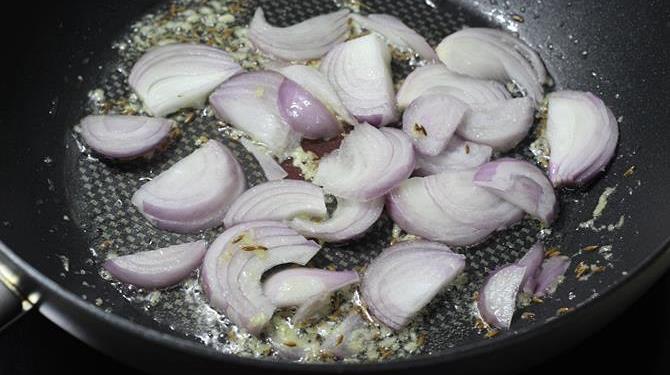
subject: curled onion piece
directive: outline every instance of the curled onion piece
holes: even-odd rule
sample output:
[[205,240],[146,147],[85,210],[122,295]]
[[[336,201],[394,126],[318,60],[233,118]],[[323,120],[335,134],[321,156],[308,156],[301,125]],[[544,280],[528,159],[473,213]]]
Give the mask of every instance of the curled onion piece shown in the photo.
[[531,98],[524,97],[486,103],[471,104],[470,109],[466,115],[462,125],[458,129],[458,134],[465,139],[492,146],[495,151],[508,151],[526,137],[534,121],[535,104]]
[[424,37],[406,25],[399,18],[386,14],[371,14],[367,16],[363,16],[359,14],[352,14],[351,18],[365,29],[381,34],[385,38],[392,44],[402,50],[412,50],[427,61],[438,61],[437,55],[433,49],[427,42]]
[[348,34],[348,18],[349,10],[344,9],[331,13],[314,17],[297,24],[287,27],[276,27],[271,25],[266,21],[263,10],[259,7],[255,12],[254,16],[249,25],[249,39],[261,51],[277,58],[289,61],[301,61],[319,58],[327,53],[333,46],[344,41]]
[[548,95],[548,109],[546,135],[550,149],[549,178],[555,186],[566,185],[582,185],[587,183],[597,174],[605,168],[614,155],[619,134],[617,121],[609,108],[596,96],[588,92],[568,91],[557,91]]
[[391,58],[389,50],[385,43],[375,35],[371,34],[345,42],[336,46],[322,60],[320,68],[338,94],[347,109],[360,122],[365,122],[378,127],[383,126],[398,119],[398,114],[395,102],[395,92],[392,77],[390,63]]
[[435,156],[431,156],[417,155],[415,175],[424,176],[436,174],[451,170],[458,170],[475,168],[489,161],[491,158],[493,150],[490,146],[463,140],[455,134],[441,153]]
[[427,241],[408,241],[401,242],[386,249],[368,265],[361,286],[362,295],[371,313],[380,321],[389,327],[396,330],[406,325],[414,315],[433,299],[437,293],[459,274],[465,268],[465,256],[454,253],[445,245]]
[[409,176],[414,168],[415,164],[414,150],[410,140],[403,132],[397,129],[387,128],[378,129],[363,122],[344,138],[339,149],[329,154],[320,161],[319,168],[314,178],[314,183],[323,186],[325,190],[339,197],[356,200],[367,201],[381,197]]
[[333,271],[311,268],[292,268],[277,272],[268,278],[263,285],[264,294],[278,307],[300,306],[312,298],[333,292],[352,284],[359,282],[359,277],[357,272],[353,271]]
[[436,51],[441,61],[450,69],[456,72],[477,78],[504,81],[513,80],[538,104],[543,98],[543,85],[546,78],[546,72],[537,53],[521,42],[513,42],[512,36],[501,30],[474,28],[468,28],[449,35],[437,46]]
[[323,73],[313,67],[305,65],[290,65],[277,68],[277,71],[298,84],[321,101],[327,108],[338,116],[344,121],[350,125],[354,125],[358,123],[351,115],[342,102],[337,93]]
[[210,102],[219,117],[233,126],[244,131],[257,141],[263,144],[278,157],[283,157],[285,153],[298,145],[299,137],[284,120],[278,110],[278,94],[279,88],[284,79],[281,74],[270,71],[259,71],[239,74],[225,82],[210,96]]
[[361,235],[371,227],[378,219],[383,211],[384,199],[380,198],[364,202],[341,198],[337,198],[337,206],[335,210],[329,218],[323,221],[315,221],[300,217],[297,217],[288,224],[294,229],[309,238],[314,238],[330,242],[340,242],[355,238]]
[[484,189],[473,184],[474,169],[468,170],[451,170],[435,175],[411,178],[392,190],[387,199],[387,210],[394,222],[407,232],[428,239],[458,246],[471,245],[482,241],[495,231],[502,229],[520,220],[523,216],[522,210]]
[[251,141],[243,137],[240,142],[250,154],[251,153],[258,162],[266,177],[270,181],[281,180],[288,176],[288,174],[274,158],[268,153],[266,148],[255,144]]
[[102,266],[115,277],[124,282],[143,288],[151,289],[167,287],[172,285],[187,277],[190,273],[200,265],[207,250],[207,242],[202,240],[194,242],[171,246],[164,248],[127,255],[107,260]]
[[539,272],[536,277],[535,297],[542,297],[548,294],[555,292],[556,288],[563,278],[563,276],[569,267],[571,262],[569,257],[565,256],[553,256],[544,261]]
[[508,158],[501,158],[482,165],[474,176],[474,184],[483,188],[505,200],[519,207],[529,214],[549,224],[553,222],[557,215],[557,200],[552,184],[540,169],[527,161]]
[[360,352],[372,339],[366,328],[367,324],[358,313],[352,312],[325,338],[321,347],[321,352],[330,354],[336,358],[345,358]]
[[321,101],[291,79],[284,78],[279,88],[278,95],[278,103],[279,111],[283,118],[291,127],[296,132],[309,139],[329,139],[338,135],[342,130],[340,123]]
[[522,266],[515,264],[511,264],[500,269],[491,274],[483,287],[480,291],[477,305],[482,318],[488,323],[502,329],[509,329],[516,307],[517,296],[526,275],[526,266]]
[[211,245],[205,257],[201,275],[203,286],[212,307],[224,313],[231,321],[252,334],[258,335],[273,316],[276,306],[263,293],[261,278],[266,271],[281,264],[292,263],[304,265],[319,251],[319,245],[306,239],[282,223],[269,221],[257,221],[233,226],[220,235]]
[[98,153],[106,157],[114,159],[130,159],[145,155],[156,149],[166,141],[175,122],[167,119],[137,116],[107,115],[105,116],[88,116],[81,120],[81,134],[86,144]]
[[211,140],[141,187],[132,197],[132,202],[145,217],[159,228],[181,233],[191,233],[210,228],[221,224],[224,216],[235,199],[245,190],[246,182],[242,169],[230,151],[218,141]]
[[429,156],[435,156],[441,153],[446,147],[449,141],[461,122],[468,109],[468,105],[450,95],[441,95],[423,95],[413,101],[407,108],[403,115],[403,131],[408,134],[414,145],[415,149],[419,154]]
[[544,257],[545,248],[542,242],[538,242],[532,246],[520,260],[516,262],[517,265],[526,267],[526,273],[522,282],[523,293],[533,294],[537,284],[537,279]]
[[204,45],[186,44],[170,44],[150,49],[144,54],[132,68],[128,81],[131,87],[141,99],[148,113],[154,116],[165,116],[182,108],[203,106],[206,101],[208,95],[218,86],[228,78],[243,70],[225,51]]
[[439,64],[430,64],[417,68],[408,75],[398,91],[396,98],[399,108],[406,108],[414,100],[423,95],[430,93],[439,93],[451,95],[459,99],[468,104],[497,102],[509,99],[511,96],[505,87],[498,82],[473,78],[450,71],[445,65]]
[[266,182],[255,186],[239,196],[229,209],[223,220],[226,227],[246,222],[264,220],[281,221],[290,220],[298,216],[302,216],[318,218],[325,218],[327,214],[323,189],[309,182],[296,180],[279,180]]

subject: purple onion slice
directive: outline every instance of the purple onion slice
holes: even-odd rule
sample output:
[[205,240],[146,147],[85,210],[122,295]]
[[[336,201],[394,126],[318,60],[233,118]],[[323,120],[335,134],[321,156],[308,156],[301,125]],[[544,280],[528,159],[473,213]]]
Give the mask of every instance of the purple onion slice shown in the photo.
[[526,266],[522,266],[515,264],[511,264],[500,269],[491,274],[487,280],[484,286],[480,291],[477,305],[482,318],[488,323],[501,329],[509,329],[516,309],[517,296],[526,275]]
[[435,156],[431,156],[417,155],[415,175],[420,176],[425,176],[442,173],[451,170],[459,170],[476,168],[489,161],[491,158],[493,150],[490,146],[476,143],[470,141],[466,141],[456,135],[454,135],[441,153]]
[[555,292],[556,288],[563,278],[563,276],[569,267],[571,262],[569,257],[565,256],[554,256],[545,260],[542,265],[540,271],[536,277],[535,296],[542,297],[548,294]]
[[91,115],[81,120],[81,134],[86,144],[99,154],[112,159],[133,159],[150,153],[165,143],[175,122],[167,119],[138,116],[109,115],[103,116]]
[[403,130],[411,139],[418,154],[429,156],[435,156],[441,153],[446,147],[452,136],[463,120],[466,113],[469,109],[468,105],[450,95],[428,94],[415,99],[407,108],[403,115]]
[[276,273],[271,276],[264,282],[263,286],[264,294],[278,307],[300,306],[313,297],[333,292],[350,285],[359,282],[359,277],[357,272],[353,271],[333,271],[311,268],[290,268]]
[[282,117],[291,127],[296,132],[308,139],[329,139],[338,135],[342,132],[342,128],[339,122],[323,103],[317,98],[300,85],[288,78],[284,78],[279,88],[278,95],[278,103],[279,111]]

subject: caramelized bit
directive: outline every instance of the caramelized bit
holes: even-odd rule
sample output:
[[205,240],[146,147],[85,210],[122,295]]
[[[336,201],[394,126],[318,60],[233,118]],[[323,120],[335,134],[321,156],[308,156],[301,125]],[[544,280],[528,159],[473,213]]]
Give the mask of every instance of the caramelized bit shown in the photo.
[[580,250],[583,252],[591,253],[600,248],[600,246],[596,245],[591,245],[583,248]]
[[633,165],[627,169],[624,173],[623,176],[625,177],[629,177],[633,175],[635,173],[636,167],[637,166]]
[[590,271],[593,273],[597,273],[604,272],[606,269],[606,267],[602,265],[591,265],[590,267]]
[[339,335],[337,338],[336,342],[336,346],[340,346],[343,343],[344,337],[343,335]]
[[545,257],[548,257],[546,258],[557,256],[561,254],[560,250],[556,247],[551,247],[545,251]]
[[237,236],[233,239],[232,243],[235,244],[236,244],[243,240],[245,236],[244,234],[241,234]]
[[574,272],[577,279],[579,279],[589,272],[590,271],[590,267],[582,261],[576,267]]
[[267,251],[268,249],[267,247],[260,245],[245,245],[241,247],[241,250],[250,252],[253,251]]
[[495,336],[499,333],[499,330],[495,329],[488,329],[485,335],[486,338],[491,338]]
[[468,143],[465,143],[464,149],[465,147],[465,153],[468,154],[470,153],[470,147]]
[[563,315],[570,312],[574,311],[574,307],[562,307],[557,310],[556,315]]
[[423,126],[418,123],[415,123],[413,126],[414,133],[419,136],[423,136],[424,137],[428,135],[426,130]]
[[525,320],[535,320],[535,314],[531,312],[525,312],[521,314],[521,318]]
[[293,341],[286,341],[285,340],[284,345],[290,347],[294,347],[298,345]]
[[538,303],[536,304],[543,303],[543,300],[541,298],[534,296],[533,296],[531,300],[534,303]]

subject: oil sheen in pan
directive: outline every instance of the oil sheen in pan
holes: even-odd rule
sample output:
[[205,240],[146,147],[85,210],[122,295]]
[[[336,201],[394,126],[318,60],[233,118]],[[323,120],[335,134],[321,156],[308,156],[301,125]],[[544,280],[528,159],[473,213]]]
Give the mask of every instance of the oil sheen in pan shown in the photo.
[[[221,230],[216,228],[200,235],[179,235],[160,231],[151,226],[130,204],[130,197],[142,184],[191,152],[209,138],[219,139],[229,146],[242,165],[250,185],[261,183],[264,177],[255,159],[234,141],[235,132],[215,118],[208,107],[197,110],[183,110],[171,116],[180,126],[183,137],[165,152],[151,160],[121,165],[102,162],[85,153],[78,156],[75,175],[78,182],[72,205],[79,224],[91,234],[91,247],[98,265],[108,257],[204,238],[212,241]],[[267,60],[255,52],[246,38],[246,26],[256,6],[263,6],[269,21],[283,27],[312,16],[337,9],[337,2],[313,0],[297,2],[285,1],[181,1],[165,4],[128,27],[129,31],[112,46],[116,58],[98,62],[106,72],[90,94],[91,107],[80,117],[90,113],[116,113],[133,114],[141,112],[141,103],[127,86],[127,75],[134,62],[151,46],[172,42],[191,42],[211,44],[229,51],[248,70],[261,69]],[[366,335],[369,342],[349,360],[372,360],[403,357],[446,350],[474,340],[484,340],[486,331],[477,326],[471,311],[473,294],[478,290],[490,270],[518,259],[537,239],[551,231],[542,231],[537,222],[526,220],[480,245],[465,249],[455,249],[468,257],[466,271],[460,279],[431,302],[409,327],[395,334],[384,328],[370,326]],[[315,326],[300,330],[294,329],[290,323],[290,311],[280,311],[273,320],[267,337],[259,339],[239,332],[222,316],[208,306],[197,279],[197,273],[177,286],[162,291],[144,291],[114,281],[103,271],[99,271],[130,303],[171,331],[226,352],[250,356],[277,356],[283,349],[301,345],[314,348],[308,358],[314,360],[331,360],[317,356],[318,344],[358,302],[356,289],[341,291],[333,299],[335,313]],[[457,7],[437,10],[432,4],[406,1],[390,2],[379,1],[345,1],[343,5],[367,12],[396,14],[435,45],[446,35],[463,27],[487,25],[482,18],[467,14]],[[394,238],[392,223],[384,214],[364,238],[344,246],[326,246],[310,264],[316,267],[343,269],[361,269]],[[413,60],[395,52],[392,66],[395,80],[398,84],[411,70]],[[559,305],[549,302],[543,308],[533,310],[538,320],[553,317]],[[528,140],[514,151],[532,158]],[[533,322],[516,319],[514,328],[525,326]],[[88,296],[99,306],[107,308],[103,299]],[[574,193],[563,200],[579,199],[579,193]]]

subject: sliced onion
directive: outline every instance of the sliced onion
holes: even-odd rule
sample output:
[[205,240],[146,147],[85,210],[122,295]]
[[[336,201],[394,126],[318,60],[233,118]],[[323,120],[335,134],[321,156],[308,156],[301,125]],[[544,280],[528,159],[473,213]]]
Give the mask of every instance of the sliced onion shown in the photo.
[[258,221],[236,225],[228,229],[218,237],[210,247],[205,257],[201,275],[203,286],[212,307],[224,313],[234,323],[254,335],[258,335],[271,318],[277,307],[262,293],[261,276],[268,270],[281,264],[292,263],[304,265],[319,251],[319,245],[306,239],[282,223],[269,221]]
[[185,278],[200,265],[207,250],[207,242],[202,240],[194,242],[171,246],[164,248],[122,256],[107,260],[102,266],[115,277],[124,282],[143,288],[151,289],[167,287],[175,284]]
[[409,176],[414,168],[415,164],[414,150],[410,140],[403,132],[397,129],[387,128],[377,129],[370,125],[364,123],[358,125],[350,134],[345,137],[339,149],[331,153],[322,159],[313,181],[317,184],[323,186],[325,190],[339,197],[356,200],[367,201],[381,197]]
[[415,175],[424,176],[440,173],[451,170],[459,170],[475,168],[489,161],[491,158],[493,150],[490,146],[476,143],[464,140],[454,134],[444,151],[437,155],[432,157],[421,155],[417,155]]
[[154,116],[165,116],[182,108],[193,107],[201,107],[206,101],[208,95],[218,86],[228,78],[243,70],[225,51],[204,45],[186,44],[171,44],[150,49],[137,62],[132,69],[128,80],[131,87],[143,101],[146,111]]
[[361,202],[353,200],[341,198],[337,198],[337,206],[335,210],[328,219],[321,221],[312,220],[300,217],[297,217],[288,224],[295,230],[309,238],[314,238],[330,242],[340,242],[356,238],[360,236],[372,226],[378,219],[383,211],[384,199],[380,198],[365,202]]
[[395,94],[390,65],[391,57],[387,45],[378,37],[371,34],[342,43],[334,48],[322,60],[320,68],[336,91],[347,109],[360,122],[367,122],[377,127],[386,125],[399,119],[395,103]]
[[321,352],[326,353],[340,359],[353,355],[362,351],[372,338],[367,336],[369,335],[366,329],[367,323],[363,320],[359,314],[355,312],[351,312],[328,336],[326,336],[321,347]]
[[483,320],[490,324],[502,329],[509,329],[516,307],[517,296],[524,280],[526,273],[526,267],[515,264],[511,264],[500,269],[491,274],[483,287],[479,292],[478,307],[480,313]]
[[533,294],[535,290],[537,282],[537,277],[539,273],[544,257],[545,248],[542,242],[536,242],[516,264],[520,266],[526,267],[526,274],[524,275],[524,279],[522,283],[524,293]]
[[542,297],[548,294],[555,292],[556,288],[563,278],[563,276],[569,267],[571,262],[569,257],[565,256],[553,256],[544,261],[536,278],[535,296]]
[[257,8],[249,26],[249,39],[261,51],[277,58],[289,61],[301,61],[319,58],[327,53],[333,46],[346,40],[348,33],[348,18],[349,10],[344,9],[331,13],[311,18],[300,23],[287,27],[278,27],[270,25],[265,18],[263,9]]
[[218,141],[210,140],[200,148],[142,186],[132,197],[132,202],[144,216],[159,228],[182,233],[191,233],[221,225],[224,216],[235,199],[245,190],[246,184],[243,172],[239,164],[230,151]]
[[88,116],[81,120],[81,134],[86,144],[98,153],[106,157],[114,159],[130,159],[145,155],[156,149],[166,141],[175,122],[167,119],[136,116],[106,115],[108,116]]
[[263,220],[282,221],[290,220],[299,216],[319,218],[325,218],[327,214],[323,189],[309,182],[297,180],[279,180],[266,182],[255,186],[245,192],[232,204],[223,221],[226,227],[246,222]]
[[359,14],[352,14],[351,18],[356,22],[366,29],[380,34],[396,47],[402,50],[412,50],[427,61],[438,61],[437,55],[431,46],[426,42],[425,38],[409,27],[396,17],[386,14],[371,14],[366,17]]
[[274,158],[268,153],[266,148],[255,144],[251,141],[243,137],[240,142],[250,154],[251,153],[258,162],[267,180],[272,181],[283,179],[289,175]]
[[411,178],[397,187],[388,195],[386,207],[393,221],[407,232],[428,239],[458,246],[471,245],[482,241],[492,233],[519,221],[523,216],[522,210],[480,187],[471,183],[476,170],[452,170],[435,175]]
[[441,61],[450,69],[456,72],[477,78],[504,81],[510,80],[515,82],[538,104],[543,98],[543,85],[546,78],[546,71],[539,58],[535,52],[521,42],[514,42],[511,36],[500,30],[476,28],[469,28],[449,35],[437,46],[436,51]]
[[413,101],[420,96],[430,93],[438,93],[451,95],[459,99],[468,104],[496,102],[509,99],[511,96],[503,84],[493,81],[477,79],[456,73],[449,70],[445,65],[439,64],[430,64],[417,68],[411,73],[407,77],[401,86],[396,97],[399,108],[405,108]]
[[568,91],[558,91],[548,95],[548,112],[546,134],[550,149],[549,177],[554,186],[567,185],[582,185],[587,183],[597,174],[605,168],[614,155],[619,134],[618,125],[613,113],[598,97],[588,92]]
[[314,296],[308,299],[298,307],[293,317],[294,323],[299,323],[316,320],[330,312],[331,308],[331,303],[332,293],[326,293]]
[[279,88],[278,97],[278,103],[279,111],[283,118],[291,127],[296,132],[309,139],[329,139],[338,135],[342,130],[341,125],[332,113],[314,96],[297,83],[285,77]]
[[353,271],[333,271],[311,268],[292,268],[277,272],[268,278],[263,285],[264,294],[278,307],[301,306],[314,297],[319,296],[333,292],[350,285],[359,282],[359,277],[357,272]]
[[415,149],[420,155],[435,156],[441,153],[446,147],[453,134],[461,123],[468,109],[468,105],[450,95],[428,94],[415,99],[407,108],[403,115],[403,131],[408,134],[414,145]]
[[338,116],[344,121],[351,125],[359,123],[351,115],[342,102],[337,93],[331,85],[327,78],[318,70],[310,66],[304,65],[290,65],[277,68],[277,71],[286,77],[294,81],[320,100],[327,108]]
[[505,200],[519,207],[529,214],[549,224],[556,218],[557,210],[557,200],[552,184],[538,167],[526,161],[509,158],[503,158],[486,163],[480,167],[474,177],[474,184],[483,188]]
[[279,112],[278,105],[278,94],[279,88],[284,79],[281,74],[269,71],[259,71],[239,74],[225,82],[210,97],[210,102],[219,117],[233,126],[244,131],[257,141],[263,144],[278,157],[285,157],[285,151],[289,151],[298,145],[299,137],[283,119]]
[[497,151],[508,151],[526,137],[534,121],[535,104],[531,98],[524,97],[486,103],[471,104],[470,109],[466,115],[462,126],[458,128],[458,134],[465,139],[492,146]]
[[412,317],[434,298],[436,294],[460,273],[465,268],[465,256],[454,253],[445,245],[427,241],[409,241],[401,242],[386,249],[368,265],[361,286],[362,295],[368,306],[369,311],[380,321],[389,327],[396,330],[406,325]]

